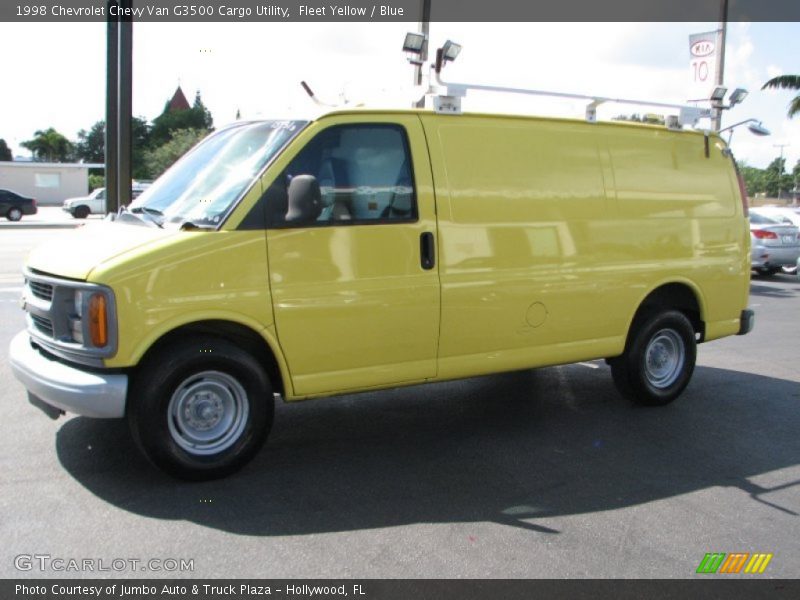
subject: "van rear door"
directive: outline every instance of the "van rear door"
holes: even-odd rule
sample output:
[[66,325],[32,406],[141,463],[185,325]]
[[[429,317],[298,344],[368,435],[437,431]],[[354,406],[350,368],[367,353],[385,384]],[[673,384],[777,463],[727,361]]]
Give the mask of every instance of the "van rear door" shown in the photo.
[[295,153],[267,190],[268,231],[267,236],[271,288],[278,339],[289,366],[295,397],[422,380],[435,376],[439,326],[439,281],[435,255],[436,220],[431,170],[420,120],[414,115],[331,115],[311,125],[289,151]]

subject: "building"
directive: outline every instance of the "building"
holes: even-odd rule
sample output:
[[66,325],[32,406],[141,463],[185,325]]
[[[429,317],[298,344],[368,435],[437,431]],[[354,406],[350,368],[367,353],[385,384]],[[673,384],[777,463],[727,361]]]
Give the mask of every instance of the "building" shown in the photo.
[[86,163],[48,163],[42,162],[0,161],[0,188],[13,191],[21,195],[35,198],[40,205],[59,205],[67,198],[79,196],[84,196],[88,194],[88,169],[104,169],[104,164]]

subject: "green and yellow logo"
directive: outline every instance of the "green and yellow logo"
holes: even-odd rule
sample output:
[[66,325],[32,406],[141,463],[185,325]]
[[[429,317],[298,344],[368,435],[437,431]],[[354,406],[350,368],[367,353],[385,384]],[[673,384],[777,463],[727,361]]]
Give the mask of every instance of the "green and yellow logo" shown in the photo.
[[726,574],[737,574],[742,572],[749,574],[759,574],[764,572],[767,566],[773,557],[773,553],[706,553],[695,573],[704,574],[713,574],[717,573]]

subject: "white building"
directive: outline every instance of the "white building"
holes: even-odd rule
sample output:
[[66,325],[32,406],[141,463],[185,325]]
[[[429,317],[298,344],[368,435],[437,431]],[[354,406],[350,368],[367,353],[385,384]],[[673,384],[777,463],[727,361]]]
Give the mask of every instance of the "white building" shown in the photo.
[[58,163],[7,161],[0,161],[0,189],[7,189],[24,196],[35,198],[40,205],[59,205],[67,198],[79,196],[84,196],[88,194],[88,173],[89,169],[105,168],[103,164],[88,163]]

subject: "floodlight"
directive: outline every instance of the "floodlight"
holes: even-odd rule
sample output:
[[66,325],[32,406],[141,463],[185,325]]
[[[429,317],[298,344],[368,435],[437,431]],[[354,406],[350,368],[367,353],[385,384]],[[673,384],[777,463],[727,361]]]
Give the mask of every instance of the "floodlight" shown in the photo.
[[406,34],[403,46],[403,51],[406,52],[416,54],[421,54],[424,45],[427,37],[422,33],[410,32]]
[[729,98],[729,107],[732,107],[744,101],[748,95],[748,91],[742,88],[736,88],[731,94]]
[[727,87],[722,86],[715,87],[710,96],[710,100],[714,102],[722,102],[727,91]]
[[449,40],[447,40],[442,48],[442,57],[445,62],[450,61],[454,61],[457,57],[462,49],[461,45],[460,45]]

